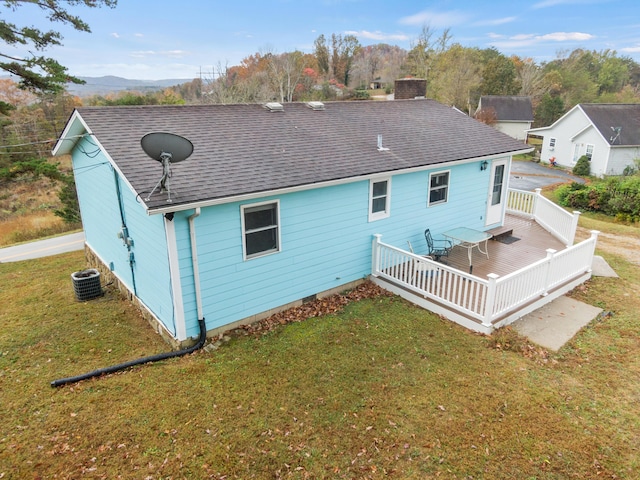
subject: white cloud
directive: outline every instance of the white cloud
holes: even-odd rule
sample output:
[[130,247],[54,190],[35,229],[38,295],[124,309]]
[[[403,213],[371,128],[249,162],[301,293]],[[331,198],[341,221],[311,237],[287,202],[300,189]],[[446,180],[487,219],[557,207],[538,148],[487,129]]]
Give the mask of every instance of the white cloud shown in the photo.
[[529,46],[545,42],[564,42],[587,41],[597,38],[593,35],[579,32],[555,32],[548,34],[541,35],[529,34],[520,34],[509,37],[503,40],[493,41],[490,43],[497,48],[512,48]]
[[620,49],[620,51],[627,53],[640,53],[640,45],[636,45],[638,46],[630,47],[625,47]]
[[144,51],[134,51],[130,53],[130,56],[136,58],[144,58],[157,56],[161,56],[171,58],[181,58],[185,56],[189,55],[189,52],[182,50],[175,50],[161,51],[148,50]]
[[117,39],[121,37],[120,36],[117,32],[114,32],[110,34],[112,37]]
[[470,16],[471,15],[457,11],[441,12],[435,12],[426,10],[413,15],[401,18],[398,23],[409,25],[415,25],[419,26],[426,25],[437,28],[445,28],[465,23],[469,20]]
[[140,33],[135,33],[134,36],[140,38],[144,37],[144,34]]
[[602,3],[601,0],[543,0],[532,5],[532,9],[537,9],[557,6],[558,5],[570,5],[587,4]]
[[502,25],[513,22],[518,18],[513,16],[511,17],[504,17],[502,18],[483,21],[475,22],[474,25],[479,26],[495,26]]
[[543,41],[545,40],[560,41],[581,41],[590,40],[595,38],[595,36],[590,34],[578,32],[556,32],[554,33],[547,34],[537,37],[535,37]]
[[379,31],[373,32],[364,30],[360,31],[346,31],[345,34],[349,35],[353,35],[360,38],[364,38],[372,40],[385,41],[405,41],[410,40],[408,36],[404,34],[386,34]]

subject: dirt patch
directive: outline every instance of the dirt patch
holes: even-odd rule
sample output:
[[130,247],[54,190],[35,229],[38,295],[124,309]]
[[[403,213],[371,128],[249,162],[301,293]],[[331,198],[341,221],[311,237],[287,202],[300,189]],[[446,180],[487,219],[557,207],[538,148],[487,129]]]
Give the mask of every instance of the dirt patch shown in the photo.
[[[640,266],[640,238],[632,235],[614,234],[601,232],[598,236],[597,247],[601,250],[620,256],[637,266]],[[589,238],[591,234],[589,229],[578,227],[576,234],[576,240],[583,240]]]

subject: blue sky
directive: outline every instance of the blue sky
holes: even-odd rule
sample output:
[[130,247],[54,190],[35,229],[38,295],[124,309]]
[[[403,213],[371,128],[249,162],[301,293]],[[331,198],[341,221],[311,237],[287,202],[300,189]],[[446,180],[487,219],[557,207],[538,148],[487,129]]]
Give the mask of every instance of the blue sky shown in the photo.
[[133,79],[195,78],[210,73],[219,65],[237,65],[244,58],[257,52],[281,53],[296,50],[312,53],[314,41],[321,33],[328,37],[333,33],[356,35],[362,45],[388,43],[410,50],[425,24],[438,35],[448,27],[453,41],[469,47],[487,48],[492,46],[505,54],[532,58],[538,62],[554,60],[558,52],[580,48],[599,51],[609,48],[640,63],[640,2],[636,0],[566,0],[496,1],[460,0],[456,1],[302,0],[251,1],[157,0],[120,0],[116,9],[75,7],[70,9],[90,24],[93,33],[79,33],[68,27],[49,23],[34,5],[23,6],[12,12],[0,5],[0,15],[16,24],[58,29],[64,35],[63,46],[49,49],[45,53],[69,68],[70,73],[77,76],[95,76],[112,75]]

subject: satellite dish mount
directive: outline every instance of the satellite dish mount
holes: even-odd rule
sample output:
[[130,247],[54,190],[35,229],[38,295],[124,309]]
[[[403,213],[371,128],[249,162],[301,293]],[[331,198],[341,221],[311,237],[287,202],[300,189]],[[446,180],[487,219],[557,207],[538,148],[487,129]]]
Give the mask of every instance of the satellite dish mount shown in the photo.
[[193,144],[185,138],[171,133],[163,132],[153,132],[143,136],[141,140],[141,147],[149,157],[161,163],[163,168],[163,175],[144,201],[149,201],[158,188],[161,193],[167,191],[167,203],[172,203],[170,185],[170,179],[172,175],[171,165],[185,160],[193,153]]

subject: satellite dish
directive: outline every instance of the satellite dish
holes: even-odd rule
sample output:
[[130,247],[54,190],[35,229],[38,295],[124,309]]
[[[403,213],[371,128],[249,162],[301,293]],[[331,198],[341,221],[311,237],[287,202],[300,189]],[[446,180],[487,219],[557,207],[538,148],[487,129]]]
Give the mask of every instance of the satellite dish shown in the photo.
[[194,148],[192,143],[187,139],[181,136],[175,134],[164,132],[153,132],[143,136],[141,140],[141,145],[146,154],[155,160],[162,162],[163,155],[170,155],[170,159],[171,163],[176,163],[186,160],[192,153]]
[[171,169],[171,164],[181,162],[187,159],[192,153],[194,148],[192,143],[187,139],[181,136],[175,134],[164,132],[152,132],[143,136],[141,140],[141,146],[147,155],[153,159],[162,163],[163,167],[163,174],[160,180],[146,198],[145,200],[149,201],[154,192],[160,187],[160,192],[167,191],[168,195],[167,203],[171,203],[171,192],[169,186],[169,180],[172,174]]

